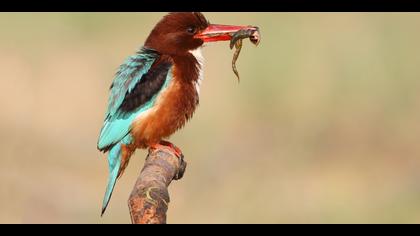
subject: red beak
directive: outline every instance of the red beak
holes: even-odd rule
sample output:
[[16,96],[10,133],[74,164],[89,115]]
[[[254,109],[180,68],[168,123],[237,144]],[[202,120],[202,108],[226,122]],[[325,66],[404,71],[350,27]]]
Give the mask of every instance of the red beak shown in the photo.
[[205,42],[226,41],[231,40],[233,34],[242,29],[252,29],[256,30],[256,28],[251,26],[236,26],[226,25],[210,24],[204,31],[200,32],[196,35],[195,34],[195,38],[199,38],[201,39]]

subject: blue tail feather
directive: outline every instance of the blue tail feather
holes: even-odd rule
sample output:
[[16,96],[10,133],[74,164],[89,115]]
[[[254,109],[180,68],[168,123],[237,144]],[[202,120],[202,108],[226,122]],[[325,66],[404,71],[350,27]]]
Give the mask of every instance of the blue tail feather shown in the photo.
[[103,201],[102,208],[101,216],[103,215],[107,207],[111,197],[117,178],[121,162],[121,145],[122,144],[118,143],[112,147],[109,151],[108,158],[109,172],[108,183]]

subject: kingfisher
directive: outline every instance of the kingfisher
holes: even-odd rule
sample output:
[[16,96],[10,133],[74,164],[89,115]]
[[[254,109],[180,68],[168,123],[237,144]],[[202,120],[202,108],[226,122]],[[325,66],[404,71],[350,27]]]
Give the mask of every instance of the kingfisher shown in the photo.
[[206,42],[226,41],[231,40],[233,34],[251,26],[238,26],[214,24],[210,24],[201,12],[177,12],[167,14],[158,22],[150,33],[142,47],[133,55],[127,58],[119,68],[111,85],[107,111],[97,144],[97,148],[108,155],[109,176],[108,183],[102,205],[102,217],[107,207],[117,179],[122,176],[131,156],[136,149],[145,149],[170,148],[178,157],[182,157],[182,153],[180,149],[165,139],[184,126],[187,121],[191,118],[199,102],[199,89],[203,76],[203,58],[201,52],[202,47]]

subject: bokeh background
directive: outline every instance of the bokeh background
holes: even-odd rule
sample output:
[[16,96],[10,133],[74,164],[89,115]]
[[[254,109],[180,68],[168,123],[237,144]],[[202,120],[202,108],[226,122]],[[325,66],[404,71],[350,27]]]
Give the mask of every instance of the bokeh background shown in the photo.
[[[199,109],[189,124],[170,139],[183,150],[189,165],[185,177],[170,186],[171,200],[167,223],[420,223],[420,13],[204,13],[211,22],[226,24],[251,24],[261,27],[262,43],[256,48],[246,40],[237,64],[242,79],[239,85],[231,69],[232,53],[226,41],[204,47],[206,62]],[[130,223],[127,200],[146,156],[146,151],[137,151],[125,173],[118,183],[105,216],[100,218],[100,209],[108,175],[105,155],[95,149],[107,103],[109,86],[120,63],[141,46],[151,29],[165,13],[0,13],[0,223]]]

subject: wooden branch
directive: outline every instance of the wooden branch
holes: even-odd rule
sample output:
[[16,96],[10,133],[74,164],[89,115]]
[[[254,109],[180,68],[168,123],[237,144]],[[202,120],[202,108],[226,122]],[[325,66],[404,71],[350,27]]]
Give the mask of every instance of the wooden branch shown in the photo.
[[182,158],[179,158],[169,149],[160,149],[150,150],[147,158],[130,196],[128,202],[132,224],[166,224],[166,214],[170,200],[167,187],[168,187],[172,180],[177,180],[182,178],[187,164]]

